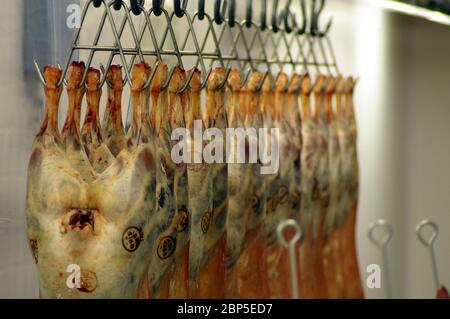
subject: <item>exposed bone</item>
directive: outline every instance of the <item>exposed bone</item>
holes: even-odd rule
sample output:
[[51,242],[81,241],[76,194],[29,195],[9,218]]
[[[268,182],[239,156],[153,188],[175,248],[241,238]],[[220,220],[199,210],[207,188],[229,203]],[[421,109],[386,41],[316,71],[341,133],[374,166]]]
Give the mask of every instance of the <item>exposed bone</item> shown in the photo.
[[100,71],[96,69],[90,68],[87,75],[86,81],[87,109],[83,127],[81,133],[81,137],[84,144],[84,148],[91,164],[97,173],[101,173],[110,166],[114,158],[107,146],[103,142],[101,131],[99,115],[99,105],[101,94],[101,88],[99,88],[100,76]]
[[65,123],[61,134],[67,157],[76,170],[81,174],[82,178],[86,181],[91,181],[96,178],[96,174],[88,158],[81,140],[79,125],[79,118],[77,119],[77,110],[81,110],[81,104],[85,91],[85,87],[80,85],[83,74],[85,70],[85,66],[83,62],[73,62],[70,67],[68,73],[68,82],[67,91],[69,99],[69,105]]
[[126,147],[126,140],[123,126],[121,105],[122,101],[123,84],[121,67],[117,65],[112,65],[108,71],[107,76],[107,80],[113,86],[108,88],[108,100],[106,109],[104,115],[102,126],[102,135],[104,142],[108,147],[112,154],[116,156]]

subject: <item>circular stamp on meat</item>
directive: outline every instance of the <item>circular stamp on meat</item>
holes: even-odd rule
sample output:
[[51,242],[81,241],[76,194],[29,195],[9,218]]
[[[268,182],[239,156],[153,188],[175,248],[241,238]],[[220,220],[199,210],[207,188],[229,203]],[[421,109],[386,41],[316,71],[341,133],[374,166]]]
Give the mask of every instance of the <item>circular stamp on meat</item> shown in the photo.
[[126,228],[123,234],[122,240],[123,248],[129,252],[133,252],[137,250],[141,243],[143,239],[143,233],[141,228],[133,226]]
[[157,247],[157,254],[160,259],[166,259],[170,257],[174,252],[176,247],[176,239],[170,236],[166,236],[161,238]]
[[90,293],[94,291],[97,287],[98,283],[97,278],[95,272],[87,270],[81,270],[80,281],[80,288],[76,288],[79,290],[83,292]]
[[210,224],[212,216],[212,212],[208,211],[202,216],[201,223],[201,229],[203,233],[206,233],[208,231]]
[[179,223],[177,229],[178,232],[183,232],[188,228],[189,222],[189,218],[190,214],[187,208],[186,207],[182,207],[180,210],[180,218]]

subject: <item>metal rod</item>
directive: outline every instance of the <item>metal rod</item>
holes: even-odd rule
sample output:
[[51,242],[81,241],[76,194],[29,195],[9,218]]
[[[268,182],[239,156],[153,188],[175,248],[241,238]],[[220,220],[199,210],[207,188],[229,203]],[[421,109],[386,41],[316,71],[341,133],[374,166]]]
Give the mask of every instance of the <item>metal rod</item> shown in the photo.
[[[298,271],[297,254],[296,249],[301,242],[303,237],[303,233],[299,225],[296,221],[292,219],[288,219],[280,223],[277,227],[277,234],[278,240],[282,247],[287,248],[289,251],[290,268],[291,278],[291,291],[293,299],[299,299],[300,297],[297,272]],[[293,230],[293,234],[290,240],[286,240],[285,233],[288,228]]]
[[[388,252],[387,248],[390,241],[393,235],[393,231],[391,225],[385,220],[381,219],[376,221],[369,226],[368,235],[369,239],[373,244],[381,249],[382,253],[382,273],[384,278],[383,283],[385,290],[385,295],[387,299],[392,299],[392,293],[389,266]],[[376,229],[384,229],[386,233],[381,239],[375,238],[374,233]]]
[[[435,289],[438,290],[440,285],[440,281],[435,253],[434,247],[434,243],[439,233],[439,229],[436,223],[428,220],[423,220],[417,225],[416,229],[416,233],[418,238],[421,242],[429,251],[432,268],[434,284],[435,284]],[[425,227],[430,227],[433,231],[429,239],[424,239],[422,232]]]

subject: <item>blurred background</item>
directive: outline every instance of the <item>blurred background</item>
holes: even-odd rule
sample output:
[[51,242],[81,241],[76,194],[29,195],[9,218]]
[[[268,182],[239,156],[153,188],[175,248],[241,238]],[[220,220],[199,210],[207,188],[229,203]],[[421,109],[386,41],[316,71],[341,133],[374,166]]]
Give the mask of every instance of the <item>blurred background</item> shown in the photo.
[[[372,221],[383,218],[390,222],[395,232],[389,247],[389,264],[394,298],[434,298],[435,291],[428,252],[417,239],[414,231],[418,222],[425,218],[435,221],[441,229],[436,244],[436,253],[441,282],[450,286],[450,253],[446,246],[450,241],[450,90],[450,40],[450,18],[443,14],[427,14],[428,19],[411,15],[418,12],[406,9],[409,14],[399,13],[403,7],[394,1],[374,0],[329,0],[323,14],[322,22],[333,16],[333,26],[330,33],[341,72],[360,77],[356,92],[355,102],[359,131],[359,151],[361,171],[361,183],[357,240],[360,266],[363,283],[367,298],[384,298],[384,289],[369,289],[365,286],[367,265],[381,263],[381,252],[367,239],[367,228]],[[43,92],[32,63],[34,57],[41,64],[64,63],[75,29],[67,28],[68,5],[81,3],[74,0],[4,1],[0,15],[0,60],[0,107],[2,114],[0,122],[0,298],[38,298],[36,269],[27,245],[25,230],[25,206],[26,174],[32,141],[40,123],[43,110]],[[98,24],[99,12],[94,12],[87,19],[81,35],[81,41],[91,38]],[[245,1],[238,1],[237,19],[244,19]],[[60,121],[62,125],[67,103],[65,93],[61,101]],[[432,8],[448,13],[448,1],[442,1],[442,6]],[[187,11],[196,12],[196,0],[190,0]],[[258,15],[260,1],[254,0],[255,19]],[[212,13],[213,1],[207,0],[207,12]],[[299,13],[298,2],[294,0],[292,6],[294,12]],[[100,54],[94,58],[94,65],[105,57]],[[175,26],[176,33],[182,33],[184,25]],[[157,23],[154,28],[160,33],[164,26]],[[421,5],[429,6],[431,2],[419,1]],[[166,7],[170,7],[172,1],[166,1]]]

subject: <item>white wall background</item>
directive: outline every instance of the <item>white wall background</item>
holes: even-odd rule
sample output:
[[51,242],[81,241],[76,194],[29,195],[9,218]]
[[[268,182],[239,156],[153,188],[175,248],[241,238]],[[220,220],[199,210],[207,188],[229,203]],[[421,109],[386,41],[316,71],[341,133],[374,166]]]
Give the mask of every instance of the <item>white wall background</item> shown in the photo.
[[[367,225],[378,218],[385,218],[394,226],[395,234],[389,249],[390,267],[394,297],[407,298],[419,297],[430,298],[434,296],[431,268],[427,253],[416,238],[414,232],[415,225],[423,218],[435,219],[441,230],[435,247],[442,281],[450,286],[450,254],[446,246],[450,241],[450,145],[450,40],[450,28],[414,18],[385,12],[360,0],[329,0],[323,21],[332,14],[334,19],[331,35],[342,72],[360,76],[355,101],[359,126],[359,150],[361,165],[361,196],[358,225],[358,248],[363,276],[367,265],[381,262],[381,253],[368,242]],[[26,244],[24,228],[24,205],[27,161],[30,145],[39,123],[40,110],[27,96],[27,86],[21,78],[21,63],[14,53],[21,51],[21,5],[30,0],[5,2],[0,14],[0,29],[4,35],[0,39],[1,52],[0,79],[1,112],[0,127],[0,146],[2,153],[0,160],[0,218],[9,218],[13,222],[0,224],[0,298],[37,297],[37,284],[33,263]],[[365,290],[368,298],[383,298],[383,289]],[[242,18],[244,5],[239,9]]]
[[[450,65],[448,61],[450,28],[423,20],[394,13],[385,12],[363,1],[351,0],[329,0],[329,12],[333,13],[335,24],[332,34],[342,68],[361,77],[356,94],[356,103],[359,126],[359,150],[361,166],[361,200],[359,209],[358,240],[361,270],[365,269],[368,264],[381,262],[379,250],[373,247],[367,238],[367,227],[370,222],[379,218],[386,218],[394,227],[394,236],[390,245],[389,258],[393,292],[394,297],[407,298],[429,298],[435,295],[431,266],[428,253],[415,236],[415,227],[420,220],[427,218],[436,221],[441,231],[436,243],[436,252],[441,281],[450,286],[450,254],[446,246],[450,241],[450,214],[448,206],[450,202],[450,91],[448,87],[450,80]],[[366,290],[367,296],[375,298],[384,296],[384,290]]]

